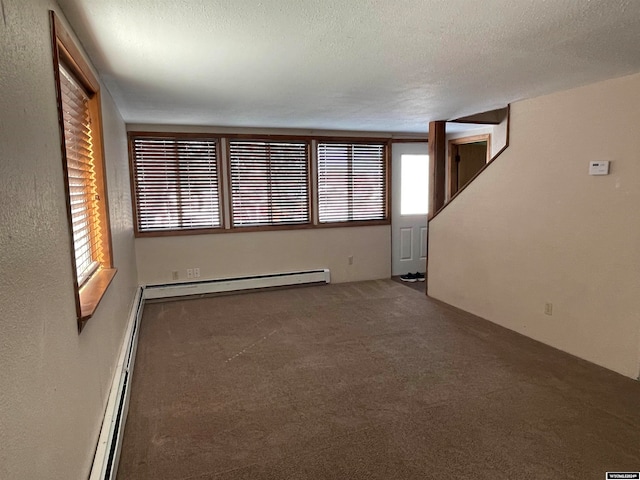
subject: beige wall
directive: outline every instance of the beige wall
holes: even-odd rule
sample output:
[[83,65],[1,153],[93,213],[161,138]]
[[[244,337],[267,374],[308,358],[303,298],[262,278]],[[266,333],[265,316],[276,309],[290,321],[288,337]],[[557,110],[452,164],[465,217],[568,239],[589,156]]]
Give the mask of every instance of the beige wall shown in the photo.
[[127,168],[125,127],[107,92],[103,89],[105,144],[115,264],[118,272],[102,303],[81,334],[77,332],[64,188],[50,41],[48,8],[57,8],[53,2],[40,0],[3,0],[3,12],[7,22],[0,29],[0,272],[0,479],[80,479],[88,476],[119,348],[135,291],[136,277]]
[[[186,280],[186,268],[201,268],[201,279],[210,279],[324,268],[331,269],[331,280],[336,283],[390,277],[391,259],[390,226],[373,226],[371,227],[325,228],[298,230],[235,233],[147,238],[139,238],[135,240],[139,280],[140,284],[154,284],[171,282],[172,271],[179,271],[180,280]],[[354,257],[352,266],[347,263],[349,255]]]
[[[428,285],[431,296],[627,376],[637,378],[640,364],[640,223],[637,218],[640,201],[640,74],[612,80],[513,104],[509,148],[430,224]],[[589,160],[611,160],[611,175],[598,177],[588,175]],[[543,315],[545,302],[553,302],[553,316]]]

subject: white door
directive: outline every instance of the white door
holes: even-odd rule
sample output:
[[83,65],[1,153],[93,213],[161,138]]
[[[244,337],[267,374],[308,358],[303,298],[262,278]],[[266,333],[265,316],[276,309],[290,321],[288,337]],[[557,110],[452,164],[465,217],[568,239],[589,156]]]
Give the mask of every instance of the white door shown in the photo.
[[429,160],[427,143],[392,143],[392,276],[418,272],[424,273],[426,269],[427,243],[427,218],[429,197],[428,184]]

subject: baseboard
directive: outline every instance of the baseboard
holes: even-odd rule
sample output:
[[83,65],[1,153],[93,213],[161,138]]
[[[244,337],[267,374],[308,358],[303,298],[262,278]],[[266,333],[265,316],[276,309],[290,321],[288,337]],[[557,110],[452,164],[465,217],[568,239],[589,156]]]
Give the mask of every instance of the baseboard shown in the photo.
[[167,284],[146,285],[144,292],[145,299],[153,299],[197,295],[264,288],[319,283],[330,283],[330,273],[328,269],[318,269],[305,271],[277,273],[242,277],[235,277]]
[[106,409],[90,475],[88,480],[112,480],[116,478],[117,470],[121,448],[125,422],[127,416],[130,393],[130,380],[132,376],[137,346],[139,326],[144,304],[144,289],[140,286],[136,293],[120,352],[111,387]]
[[145,299],[151,299],[271,287],[315,283],[330,283],[330,274],[328,269],[320,269],[300,272],[291,272],[245,277],[230,278],[183,283],[158,285],[139,287],[136,293],[114,374],[89,480],[114,480],[116,477],[130,397],[130,386],[135,360],[140,322]]

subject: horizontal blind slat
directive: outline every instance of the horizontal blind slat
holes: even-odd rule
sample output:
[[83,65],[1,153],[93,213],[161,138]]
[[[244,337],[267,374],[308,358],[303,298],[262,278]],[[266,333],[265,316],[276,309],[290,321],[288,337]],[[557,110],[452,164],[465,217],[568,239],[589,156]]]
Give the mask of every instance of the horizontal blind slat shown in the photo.
[[102,236],[97,203],[97,189],[93,151],[93,143],[90,112],[88,104],[89,100],[85,91],[62,64],[59,69],[60,73],[61,98],[64,126],[66,167],[71,215],[71,222],[76,268],[76,276],[78,284],[82,284],[96,268],[102,255],[101,240]]

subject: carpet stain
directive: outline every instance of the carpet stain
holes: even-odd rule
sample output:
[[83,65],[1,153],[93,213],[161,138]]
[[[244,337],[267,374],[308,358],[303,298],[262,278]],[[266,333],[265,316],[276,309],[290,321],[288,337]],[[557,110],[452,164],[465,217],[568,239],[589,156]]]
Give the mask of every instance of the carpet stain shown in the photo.
[[277,330],[273,330],[272,332],[253,343],[226,360],[225,363],[228,363],[247,352],[248,351],[266,340],[277,332]]

